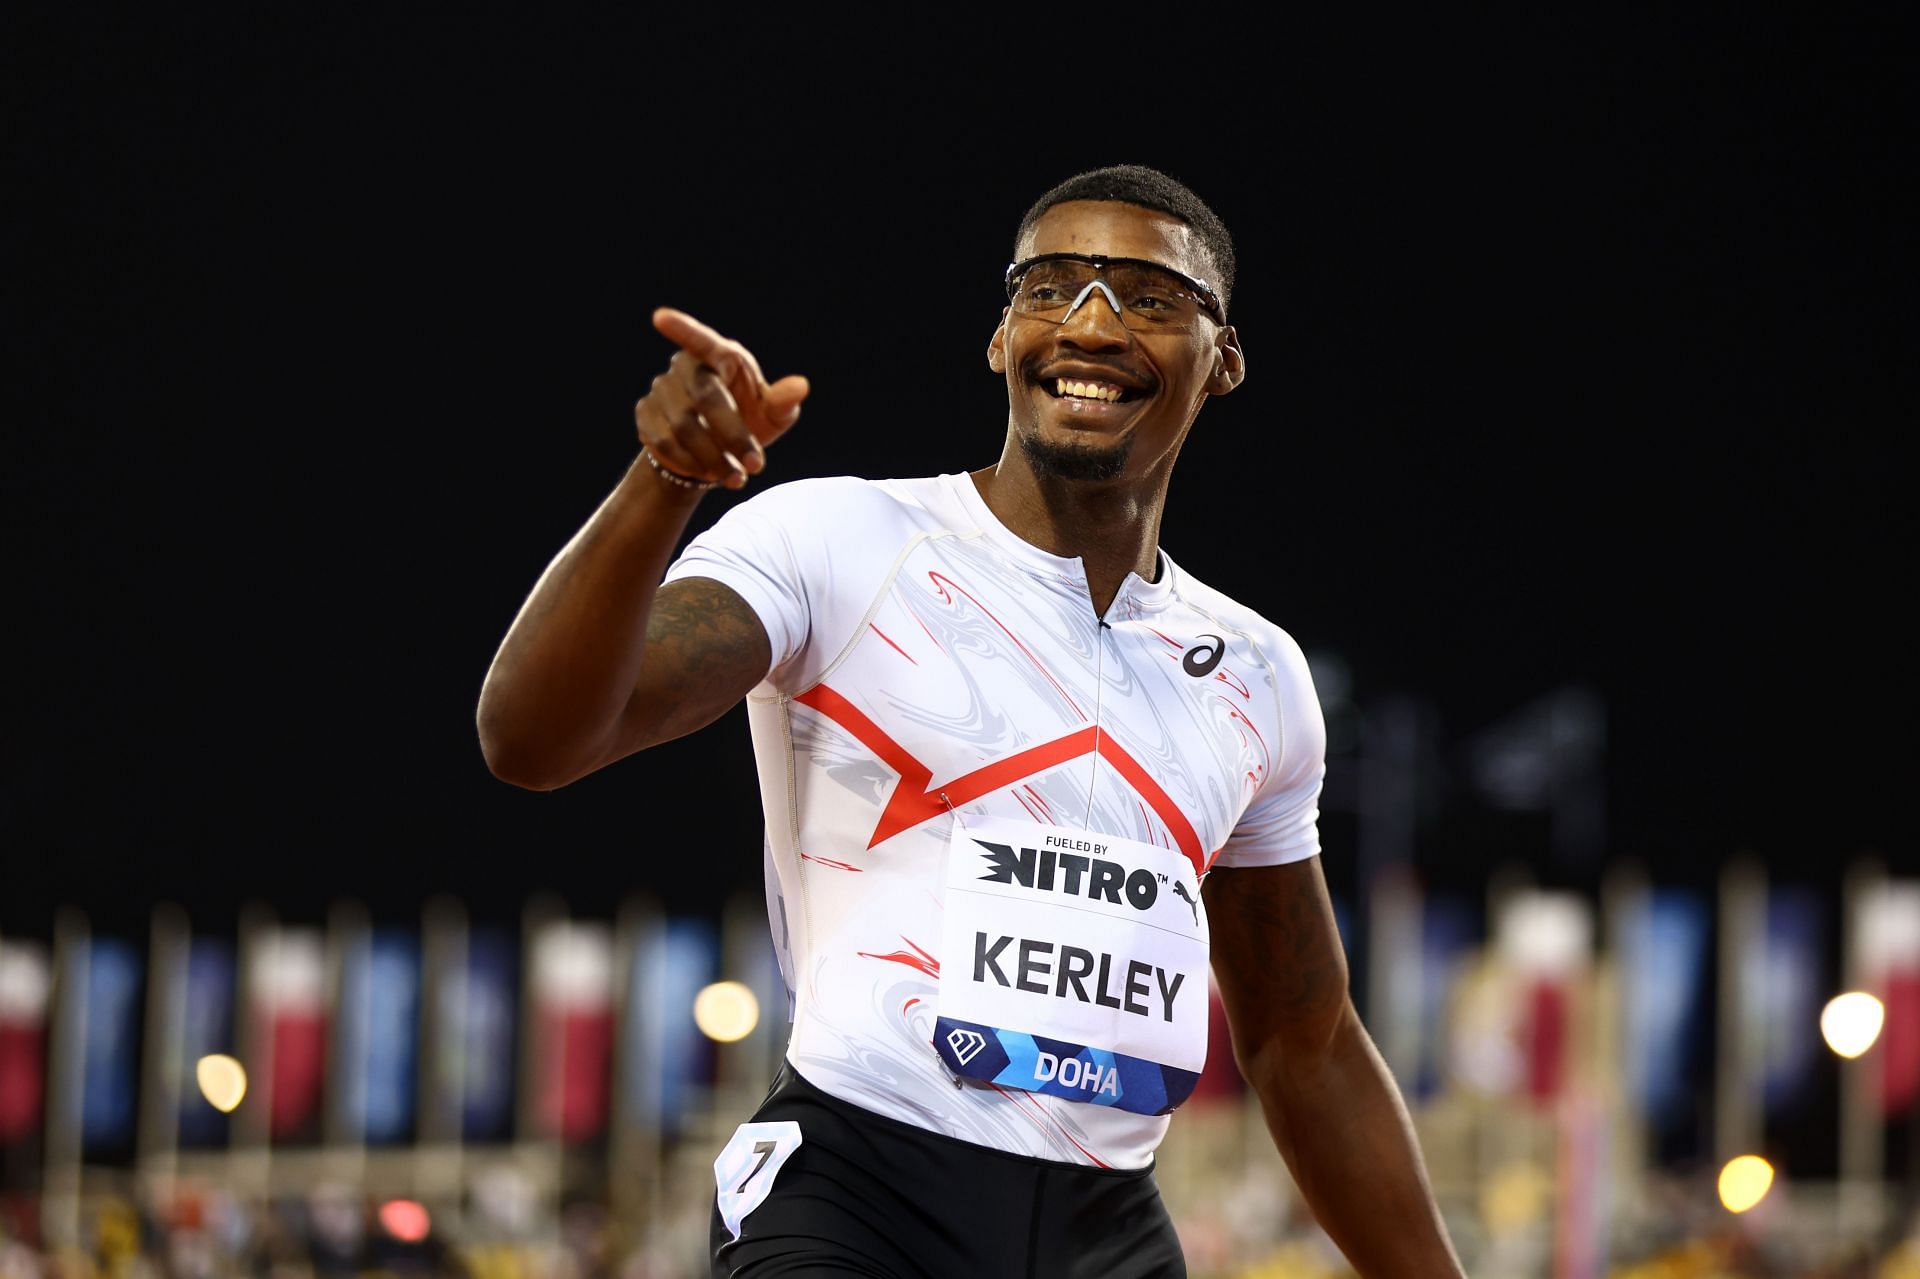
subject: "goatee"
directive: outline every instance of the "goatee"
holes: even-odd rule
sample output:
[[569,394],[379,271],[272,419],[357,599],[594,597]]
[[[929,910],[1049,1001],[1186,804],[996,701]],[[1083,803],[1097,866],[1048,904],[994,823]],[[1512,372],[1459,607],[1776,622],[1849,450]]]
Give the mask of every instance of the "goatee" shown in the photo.
[[1034,432],[1016,431],[1016,436],[1022,451],[1037,475],[1071,481],[1090,482],[1109,481],[1120,477],[1126,465],[1132,442],[1131,434],[1109,443],[1059,442],[1041,438]]

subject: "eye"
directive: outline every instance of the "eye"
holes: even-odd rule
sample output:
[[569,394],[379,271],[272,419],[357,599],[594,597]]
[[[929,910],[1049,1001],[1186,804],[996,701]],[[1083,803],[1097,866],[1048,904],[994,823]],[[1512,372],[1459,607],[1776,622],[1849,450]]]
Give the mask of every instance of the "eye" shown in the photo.
[[1192,299],[1183,293],[1171,293],[1163,290],[1135,294],[1128,307],[1133,313],[1156,322],[1174,322],[1192,314],[1196,308]]

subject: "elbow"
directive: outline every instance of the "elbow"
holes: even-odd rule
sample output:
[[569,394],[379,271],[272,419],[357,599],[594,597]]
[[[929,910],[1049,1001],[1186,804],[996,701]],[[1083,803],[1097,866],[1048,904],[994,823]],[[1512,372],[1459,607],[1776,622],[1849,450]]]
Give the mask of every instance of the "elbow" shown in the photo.
[[529,791],[544,792],[555,790],[577,779],[580,773],[557,768],[550,752],[542,749],[523,734],[516,734],[500,723],[498,715],[491,715],[484,701],[476,718],[481,752],[489,771],[498,780]]
[[1311,1008],[1298,1010],[1295,1015],[1271,1023],[1264,1034],[1234,1040],[1234,1056],[1244,1078],[1263,1096],[1285,1090],[1297,1079],[1314,1076],[1339,1058],[1352,1034],[1366,1035],[1350,998],[1343,991],[1339,999]]
[[489,770],[496,779],[522,789],[538,792],[554,791],[572,779],[560,777],[540,768],[536,761],[495,744],[490,745],[487,739],[482,737],[482,753]]
[[487,759],[489,770],[496,779],[521,789],[536,792],[548,792],[564,786],[571,779],[551,777],[536,770],[527,769],[512,761],[499,761],[489,755]]

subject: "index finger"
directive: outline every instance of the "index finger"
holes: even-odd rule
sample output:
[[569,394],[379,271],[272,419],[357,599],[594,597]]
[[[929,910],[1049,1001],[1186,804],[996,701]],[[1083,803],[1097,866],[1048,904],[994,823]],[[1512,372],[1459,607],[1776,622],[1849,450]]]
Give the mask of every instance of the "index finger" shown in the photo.
[[[749,391],[756,399],[764,389],[765,382],[756,362],[746,348],[685,313],[668,307],[659,307],[653,312],[652,321],[657,331],[709,367],[736,391]],[[745,386],[737,385],[744,374]]]

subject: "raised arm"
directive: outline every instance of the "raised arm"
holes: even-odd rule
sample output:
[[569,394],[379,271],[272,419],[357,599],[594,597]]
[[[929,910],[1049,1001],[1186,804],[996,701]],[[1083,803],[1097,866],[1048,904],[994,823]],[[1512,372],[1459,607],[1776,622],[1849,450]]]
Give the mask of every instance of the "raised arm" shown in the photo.
[[1433,1198],[1414,1131],[1398,1089],[1349,1000],[1347,968],[1318,856],[1284,866],[1215,869],[1203,881],[1215,972],[1227,1014],[1237,1063],[1259,1097],[1272,1136],[1316,1218],[1364,1279],[1430,1279],[1463,1275]]
[[530,789],[547,790],[566,784],[633,752],[684,734],[714,721],[766,675],[771,659],[769,641],[756,615],[731,589],[709,579],[686,579],[661,588],[659,583],[702,491],[663,476],[653,462],[682,477],[740,487],[764,466],[764,448],[793,424],[808,389],[805,379],[790,376],[768,385],[752,353],[683,313],[664,308],[654,313],[654,326],[681,348],[635,408],[636,428],[645,453],[549,565],[516,616],[487,672],[476,716],[483,753],[496,777]]

